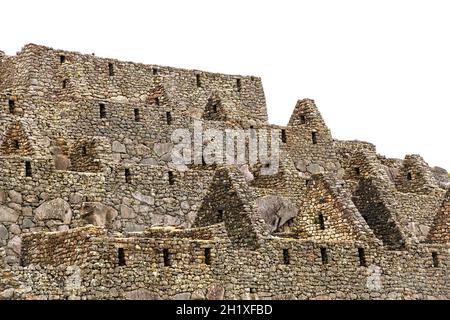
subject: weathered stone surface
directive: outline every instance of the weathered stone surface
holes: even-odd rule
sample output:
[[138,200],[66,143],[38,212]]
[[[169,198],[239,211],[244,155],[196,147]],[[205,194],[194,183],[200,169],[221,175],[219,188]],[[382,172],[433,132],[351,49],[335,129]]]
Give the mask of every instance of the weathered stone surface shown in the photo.
[[14,288],[11,288],[4,290],[0,292],[0,300],[5,299],[3,300],[8,300],[13,298],[14,294]]
[[0,239],[6,240],[7,238],[8,240],[8,230],[4,225],[0,225]]
[[55,169],[58,170],[67,170],[69,169],[71,164],[70,160],[67,156],[60,154],[54,156]]
[[23,221],[23,225],[22,223],[23,228],[31,228],[35,226],[35,225],[32,220],[28,218],[24,218]]
[[192,293],[186,292],[182,293],[179,293],[174,296],[173,296],[172,300],[190,300],[191,294]]
[[12,224],[9,229],[9,230],[13,235],[17,235],[21,234],[21,230],[19,226],[16,224]]
[[69,203],[60,198],[58,198],[44,203],[35,210],[35,219],[40,220],[59,220],[66,224],[69,224],[72,218],[72,211]]
[[1,205],[0,206],[0,222],[15,222],[17,221],[19,217],[19,213],[16,211],[8,207]]
[[144,195],[141,193],[137,191],[138,192],[133,192],[132,195],[135,199],[140,201],[149,205],[154,205],[154,197],[146,195]]
[[21,194],[13,190],[10,190],[8,193],[9,197],[11,201],[12,202],[18,204],[22,204],[23,201],[22,196]]
[[[263,87],[259,78],[153,66],[100,58],[27,44],[18,56],[0,56],[0,215],[5,221],[0,221],[0,297],[22,299],[375,299],[449,299],[448,279],[450,195],[447,170],[432,168],[418,155],[408,155],[403,160],[387,158],[377,153],[375,146],[367,142],[338,140],[333,138],[313,100],[299,100],[286,127],[268,124]],[[202,120],[204,146],[210,129],[258,129],[258,138],[278,127],[280,131],[270,145],[280,144],[280,161],[268,165],[262,158],[253,164],[221,165],[203,163],[177,164],[172,162],[172,135],[177,128],[193,134],[193,121]]]
[[159,295],[149,290],[145,289],[139,289],[131,291],[125,293],[125,298],[128,300],[161,300],[161,299]]
[[0,204],[1,204],[5,203],[7,199],[7,195],[5,191],[4,190],[0,190]]
[[173,147],[173,144],[171,143],[156,143],[154,146],[154,150],[157,156],[158,155],[160,157],[167,154],[170,154]]
[[321,166],[317,164],[314,163],[307,166],[307,171],[311,173],[312,174],[317,174],[325,172],[324,168]]
[[205,300],[206,298],[206,297],[203,291],[201,290],[197,290],[193,292],[191,296],[191,300]]
[[144,158],[141,162],[142,165],[150,165],[148,166],[154,165],[158,165],[158,161],[153,158]]
[[284,225],[288,221],[292,219],[297,215],[298,209],[292,202],[285,198],[277,196],[268,196],[266,197],[258,198],[256,202],[257,204],[258,212],[265,221],[269,227],[271,232],[275,231]]
[[135,217],[135,213],[133,209],[132,208],[125,205],[121,205],[120,208],[120,214],[122,218],[127,219],[131,219]]
[[207,300],[223,300],[224,296],[225,290],[222,285],[218,284],[212,284],[208,289],[208,291],[206,295]]
[[118,215],[118,211],[113,208],[98,202],[84,202],[80,211],[82,218],[86,223],[101,227],[110,227]]
[[80,194],[76,193],[75,194],[71,194],[69,198],[70,203],[73,204],[78,204],[82,202],[83,198],[84,197]]
[[21,237],[18,236],[14,236],[8,243],[7,248],[11,250],[15,255],[20,255],[21,251],[22,243],[22,241]]
[[117,141],[113,141],[112,146],[112,151],[118,153],[126,153],[126,149],[125,145],[124,145]]

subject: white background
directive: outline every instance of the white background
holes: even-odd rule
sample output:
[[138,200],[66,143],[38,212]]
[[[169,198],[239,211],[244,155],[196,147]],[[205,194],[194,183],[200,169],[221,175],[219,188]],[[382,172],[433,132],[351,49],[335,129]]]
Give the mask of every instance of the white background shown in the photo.
[[135,0],[119,1],[39,1],[7,0],[0,3],[0,49],[12,56],[27,43],[47,45],[59,49],[72,50],[131,61],[235,74],[262,76],[267,99],[270,123],[287,124],[297,99],[307,97],[315,100],[335,138],[365,140],[376,144],[379,153],[392,157],[403,158],[405,154],[420,153],[430,165],[436,165],[450,169],[449,134],[450,106],[450,1],[427,0],[327,1],[247,1],[241,0],[213,1],[139,1]]

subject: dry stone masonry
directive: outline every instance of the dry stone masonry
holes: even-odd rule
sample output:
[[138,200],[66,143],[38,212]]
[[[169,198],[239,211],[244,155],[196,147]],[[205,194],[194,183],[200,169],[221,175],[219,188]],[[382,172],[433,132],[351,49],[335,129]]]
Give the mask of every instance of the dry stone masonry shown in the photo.
[[[0,299],[450,299],[448,268],[450,263],[450,182],[446,169],[429,167],[419,155],[407,155],[404,160],[390,159],[378,154],[374,145],[359,141],[340,141],[333,138],[312,99],[298,100],[288,126],[269,125],[261,79],[253,76],[236,76],[119,61],[28,44],[14,57],[0,52]],[[272,175],[260,174],[263,163],[236,166],[199,164],[186,165],[182,171],[171,163],[172,133],[177,127],[192,130],[199,120],[205,128],[228,129],[280,129],[280,161],[277,172]]]

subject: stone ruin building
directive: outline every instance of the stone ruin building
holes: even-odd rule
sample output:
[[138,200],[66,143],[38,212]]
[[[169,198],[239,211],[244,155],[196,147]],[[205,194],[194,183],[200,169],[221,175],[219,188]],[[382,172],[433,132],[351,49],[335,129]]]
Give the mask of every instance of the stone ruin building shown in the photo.
[[[312,99],[299,100],[287,126],[269,125],[261,78],[251,76],[236,76],[126,62],[28,44],[14,57],[0,52],[0,298],[5,299],[449,299],[450,295],[448,273],[450,249],[450,184],[446,170],[431,167],[418,155],[407,155],[403,160],[387,158],[377,153],[374,145],[366,142],[334,140]],[[193,121],[201,121],[204,128],[279,129],[281,154],[278,172],[270,176],[258,174],[262,163],[245,166],[194,164],[180,171],[171,164],[171,135],[175,127],[192,129]]]

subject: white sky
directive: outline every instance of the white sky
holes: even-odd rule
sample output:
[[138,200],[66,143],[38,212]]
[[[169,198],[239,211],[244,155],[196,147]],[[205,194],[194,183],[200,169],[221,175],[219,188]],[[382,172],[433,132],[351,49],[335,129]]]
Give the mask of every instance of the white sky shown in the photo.
[[176,1],[172,0],[144,1],[131,0],[123,1],[38,1],[9,0],[1,2],[0,30],[0,49],[11,55],[30,42],[60,49],[79,51],[123,60],[226,73],[262,76],[266,95],[270,122],[283,125],[287,123],[298,98],[314,98],[335,138],[365,140],[376,144],[379,153],[392,157],[402,158],[409,153],[420,153],[430,165],[437,165],[450,170],[449,132],[450,106],[450,1],[431,0],[326,1],[322,0],[300,1],[246,1],[242,0],[212,1]]

